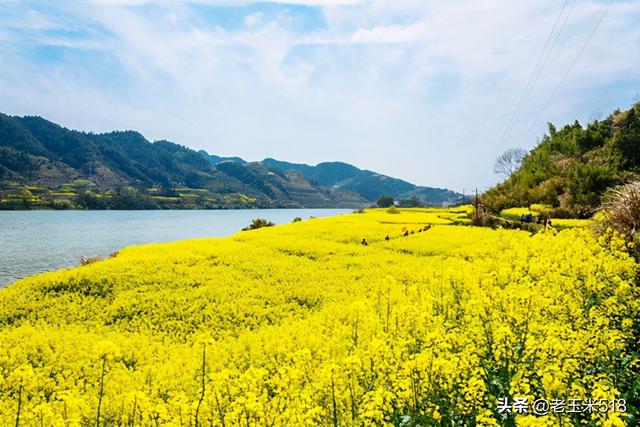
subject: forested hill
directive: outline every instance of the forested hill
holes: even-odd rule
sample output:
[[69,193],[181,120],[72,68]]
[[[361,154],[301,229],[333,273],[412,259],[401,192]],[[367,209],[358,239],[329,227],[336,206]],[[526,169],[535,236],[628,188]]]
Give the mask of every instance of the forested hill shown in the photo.
[[341,162],[326,162],[313,166],[302,164],[284,162],[269,158],[262,161],[269,167],[287,170],[297,170],[305,176],[321,185],[354,192],[368,200],[375,200],[382,194],[388,195],[400,200],[414,197],[434,203],[438,203],[455,200],[461,195],[448,189],[417,186],[403,180],[387,176],[367,170],[362,170],[352,165]]
[[[269,162],[247,162],[237,157],[218,157],[164,140],[149,142],[140,133],[132,131],[118,131],[102,134],[89,133],[70,130],[39,117],[16,117],[0,114],[0,208],[11,209],[48,207],[63,208],[235,208],[258,207],[362,207],[370,204],[383,194],[398,198],[416,196],[426,203],[437,204],[457,198],[457,194],[449,191],[417,187],[403,181],[368,172],[390,182],[402,182],[405,187],[379,186],[375,179],[347,185],[325,184],[295,168],[279,167]],[[362,171],[349,165],[355,171]]]
[[626,112],[617,110],[604,120],[592,122],[583,127],[578,121],[558,129],[551,124],[540,144],[525,156],[518,169],[504,181],[484,194],[484,202],[496,210],[516,206],[529,206],[534,203],[541,203],[551,205],[556,209],[556,213],[571,216],[589,216],[600,204],[601,198],[609,187],[637,178],[640,174],[640,102]]
[[[460,194],[448,189],[417,186],[406,181],[367,170],[362,170],[350,164],[342,162],[326,162],[320,163],[315,166],[299,163],[294,163],[268,158],[261,162],[265,167],[276,170],[298,172],[315,184],[320,186],[354,193],[368,201],[374,202],[382,195],[388,195],[399,201],[412,199],[416,199],[423,203],[434,204],[441,204],[445,202],[453,202],[460,198]],[[215,165],[224,161],[232,161],[239,164],[246,164],[243,159],[236,157],[221,157],[210,155],[208,157]]]

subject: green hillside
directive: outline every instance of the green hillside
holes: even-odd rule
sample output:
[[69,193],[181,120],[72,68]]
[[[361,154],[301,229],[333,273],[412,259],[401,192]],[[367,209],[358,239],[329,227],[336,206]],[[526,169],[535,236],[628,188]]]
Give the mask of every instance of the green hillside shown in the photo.
[[591,215],[600,204],[602,197],[608,188],[636,178],[640,175],[640,104],[636,104],[633,108],[623,112],[617,110],[604,120],[592,122],[584,126],[577,121],[560,129],[551,124],[541,143],[525,156],[519,168],[503,182],[486,192],[482,200],[496,211],[515,206],[529,206],[535,203],[547,204],[554,207],[554,215],[561,216],[587,217]]
[[[237,157],[220,157],[163,140],[151,142],[135,131],[120,131],[98,134],[70,130],[39,117],[16,117],[0,114],[0,209],[69,208],[104,209],[206,208],[278,208],[291,207],[326,208],[330,207],[359,208],[370,204],[384,193],[399,197],[406,194],[397,189],[421,188],[405,182],[339,163],[328,163],[308,168],[311,174],[285,163],[281,165],[269,162],[247,162]],[[442,194],[436,191],[437,197],[424,197],[424,201],[439,203],[457,197],[455,193],[444,190]],[[332,165],[344,165],[350,174],[336,174]],[[379,185],[382,181],[395,184]]]
[[268,158],[262,162],[269,167],[287,170],[297,170],[306,177],[324,186],[329,186],[336,189],[351,191],[372,202],[377,200],[381,195],[387,195],[399,200],[415,197],[428,204],[440,204],[444,202],[450,202],[457,199],[462,195],[447,189],[417,186],[408,182],[367,170],[362,170],[352,165],[341,162],[324,162],[314,166],[280,161]]

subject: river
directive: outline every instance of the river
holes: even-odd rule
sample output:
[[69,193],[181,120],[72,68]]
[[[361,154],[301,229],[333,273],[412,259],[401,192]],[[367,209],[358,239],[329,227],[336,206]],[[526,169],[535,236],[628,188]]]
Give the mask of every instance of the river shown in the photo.
[[304,218],[330,216],[351,211],[343,209],[256,209],[250,210],[163,210],[141,211],[0,211],[0,288],[18,279],[38,273],[78,265],[81,257],[103,257],[126,246],[191,238],[229,236],[247,225],[255,218],[263,218],[278,224],[290,222],[296,217]]

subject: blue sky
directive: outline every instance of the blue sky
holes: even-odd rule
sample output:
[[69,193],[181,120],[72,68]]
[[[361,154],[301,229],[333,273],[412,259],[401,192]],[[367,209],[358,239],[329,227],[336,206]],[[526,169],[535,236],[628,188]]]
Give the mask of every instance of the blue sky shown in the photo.
[[[640,98],[640,2],[617,0],[547,108],[540,112],[608,5],[610,0],[542,0],[519,2],[500,0],[423,1],[411,0],[297,0],[290,3],[260,3],[226,0],[120,0],[36,1],[0,0],[0,111],[13,115],[40,115],[70,128],[99,132],[120,129],[137,129],[150,140],[165,139],[220,155],[238,155],[251,161],[269,157],[314,164],[323,161],[340,160],[424,185],[457,189],[489,186],[499,179],[490,171],[497,152],[512,147],[532,148],[543,133],[548,121],[558,124],[602,118],[616,108],[627,108]],[[560,22],[566,22],[534,88],[508,137],[500,144],[502,136],[561,9]]]

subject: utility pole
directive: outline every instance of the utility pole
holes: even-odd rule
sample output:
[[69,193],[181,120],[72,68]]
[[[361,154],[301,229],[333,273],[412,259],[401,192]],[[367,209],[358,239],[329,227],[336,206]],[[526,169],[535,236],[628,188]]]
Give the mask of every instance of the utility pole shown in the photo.
[[476,224],[479,218],[478,211],[479,202],[478,197],[478,191],[476,186],[475,193],[475,198],[474,202],[475,208],[475,216]]

